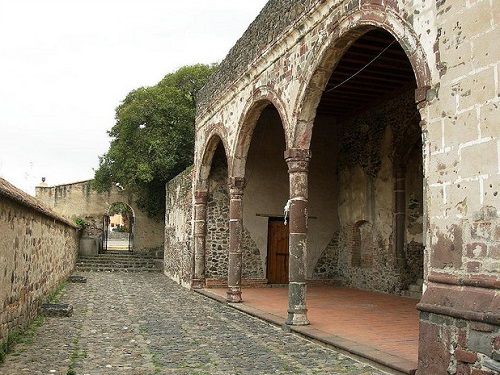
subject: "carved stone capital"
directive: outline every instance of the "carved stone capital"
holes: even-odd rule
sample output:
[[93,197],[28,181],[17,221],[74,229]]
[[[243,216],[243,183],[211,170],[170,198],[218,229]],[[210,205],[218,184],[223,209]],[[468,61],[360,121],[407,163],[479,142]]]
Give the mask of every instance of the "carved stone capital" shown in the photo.
[[244,191],[246,180],[242,177],[229,177],[228,180],[229,191],[230,195],[230,199],[241,199],[242,196]]
[[289,149],[284,152],[284,158],[288,165],[289,173],[300,172],[308,172],[310,157],[311,159],[311,151],[308,149]]

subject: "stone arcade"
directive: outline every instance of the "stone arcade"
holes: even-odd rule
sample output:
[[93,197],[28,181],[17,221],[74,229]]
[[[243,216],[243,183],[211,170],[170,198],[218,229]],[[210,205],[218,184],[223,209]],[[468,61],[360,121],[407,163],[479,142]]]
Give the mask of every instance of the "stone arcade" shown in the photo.
[[241,285],[256,286],[269,283],[288,283],[288,325],[308,325],[306,285],[321,282],[415,297],[424,292],[418,306],[420,313],[418,374],[490,374],[498,364],[500,345],[499,269],[500,227],[497,210],[500,168],[499,75],[500,4],[492,0],[404,1],[386,0],[314,1],[271,0],[226,57],[221,66],[199,95],[194,168],[167,184],[165,271],[172,279],[194,288],[226,285],[228,302],[239,302],[246,297]]

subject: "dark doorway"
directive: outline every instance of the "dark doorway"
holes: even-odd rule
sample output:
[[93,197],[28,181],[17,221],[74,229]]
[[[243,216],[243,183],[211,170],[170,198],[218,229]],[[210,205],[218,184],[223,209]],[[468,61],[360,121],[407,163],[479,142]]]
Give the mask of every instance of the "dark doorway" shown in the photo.
[[268,229],[268,244],[267,267],[267,274],[268,282],[272,284],[288,284],[288,279],[289,255],[288,251],[289,237],[289,229],[287,225],[285,225],[283,218],[269,218]]

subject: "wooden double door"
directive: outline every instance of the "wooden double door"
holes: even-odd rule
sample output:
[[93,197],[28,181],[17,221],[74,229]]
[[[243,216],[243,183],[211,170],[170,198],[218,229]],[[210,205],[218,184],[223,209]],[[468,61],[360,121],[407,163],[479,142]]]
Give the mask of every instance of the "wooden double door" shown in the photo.
[[289,254],[288,250],[289,238],[289,227],[284,224],[284,218],[269,218],[268,231],[268,243],[267,266],[267,278],[269,283],[274,284],[287,284],[289,280]]

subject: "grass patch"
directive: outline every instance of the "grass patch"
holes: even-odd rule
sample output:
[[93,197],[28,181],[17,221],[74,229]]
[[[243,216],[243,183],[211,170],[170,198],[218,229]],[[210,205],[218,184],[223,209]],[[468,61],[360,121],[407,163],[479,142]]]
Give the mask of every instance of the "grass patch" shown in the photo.
[[[7,354],[11,353],[16,345],[31,345],[38,329],[42,326],[45,320],[44,316],[38,315],[25,329],[15,329],[10,332],[9,333],[6,340],[0,344],[0,364],[4,362]],[[66,285],[66,282],[62,282],[47,296],[46,301],[50,303],[58,303]]]

